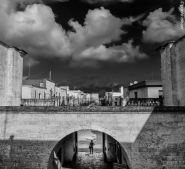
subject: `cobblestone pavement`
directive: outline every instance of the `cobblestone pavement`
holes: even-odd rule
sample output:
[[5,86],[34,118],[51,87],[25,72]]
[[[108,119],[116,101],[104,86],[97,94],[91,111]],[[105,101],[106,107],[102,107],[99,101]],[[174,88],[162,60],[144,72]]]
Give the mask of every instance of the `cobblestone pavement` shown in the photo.
[[65,168],[78,169],[113,169],[112,163],[105,163],[103,159],[103,153],[99,153],[95,152],[94,154],[90,154],[86,152],[78,152],[78,156],[76,162],[72,162],[64,165]]

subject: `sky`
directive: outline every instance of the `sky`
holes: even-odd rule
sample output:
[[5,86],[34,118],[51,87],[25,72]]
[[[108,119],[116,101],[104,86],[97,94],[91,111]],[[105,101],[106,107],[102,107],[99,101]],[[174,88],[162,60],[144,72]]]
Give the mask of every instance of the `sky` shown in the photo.
[[135,81],[160,79],[160,53],[156,51],[158,47],[172,40],[176,40],[185,34],[185,30],[180,29],[180,13],[179,9],[180,1],[176,0],[1,0],[0,7],[0,40],[12,46],[15,46],[26,51],[28,55],[24,57],[24,66],[23,75],[28,77],[30,64],[30,75],[42,78],[49,77],[49,71],[53,80],[64,85],[69,85],[75,87],[91,85],[100,86],[107,86],[119,84],[123,85]]

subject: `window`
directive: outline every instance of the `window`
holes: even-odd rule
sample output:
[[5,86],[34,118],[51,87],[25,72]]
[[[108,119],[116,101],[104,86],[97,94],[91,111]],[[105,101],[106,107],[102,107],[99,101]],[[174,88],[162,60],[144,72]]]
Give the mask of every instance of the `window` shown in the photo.
[[163,90],[159,90],[159,98],[163,98]]
[[137,98],[138,97],[137,92],[134,92],[135,98]]

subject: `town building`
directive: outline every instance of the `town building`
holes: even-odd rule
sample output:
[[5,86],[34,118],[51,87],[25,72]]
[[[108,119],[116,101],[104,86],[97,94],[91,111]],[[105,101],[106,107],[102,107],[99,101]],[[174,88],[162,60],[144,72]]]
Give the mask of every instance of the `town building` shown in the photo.
[[45,93],[46,89],[47,88],[38,86],[32,85],[22,85],[22,99],[44,99],[45,97]]
[[[124,98],[129,98],[129,86],[133,85],[134,83],[128,83],[124,85],[123,88],[123,98],[126,99]],[[135,83],[135,84],[136,84],[137,83]]]
[[129,94],[129,98],[158,98],[162,97],[162,82],[159,80],[144,80],[146,81],[142,81],[138,83],[128,86]]
[[0,106],[20,106],[21,104],[21,89],[22,83],[23,65],[23,58],[27,53],[23,50],[16,48],[18,47],[13,47],[6,44],[0,41],[0,87]]
[[185,106],[185,36],[184,36],[177,40],[178,41],[173,41],[166,44],[158,48],[157,51],[159,51],[161,55],[161,74],[162,82],[164,93],[164,105],[167,106]]
[[83,92],[79,90],[67,90],[67,95],[70,97],[79,98],[80,96]]
[[25,85],[31,85],[38,86],[46,88],[45,90],[45,94],[44,98],[48,99],[50,98],[54,98],[55,96],[55,82],[49,79],[45,78],[29,77],[23,77],[23,81],[22,84]]
[[119,90],[119,92],[112,92],[114,91],[110,92],[106,92],[105,94],[106,100],[107,100],[109,105],[116,106],[122,106],[123,95],[124,91],[123,90],[123,86],[121,86]]
[[97,93],[91,93],[90,95],[90,99],[91,101],[96,103],[99,104],[99,94]]

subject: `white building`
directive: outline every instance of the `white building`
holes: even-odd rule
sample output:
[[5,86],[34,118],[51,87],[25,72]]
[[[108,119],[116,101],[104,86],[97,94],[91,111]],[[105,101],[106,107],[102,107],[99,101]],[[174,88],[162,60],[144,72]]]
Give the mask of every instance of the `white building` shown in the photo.
[[99,103],[99,94],[97,93],[91,93],[90,96],[90,100],[96,102],[94,103]]
[[106,92],[105,94],[106,98],[113,97],[123,97],[123,87],[124,86],[120,87],[120,91],[118,92]]
[[35,77],[23,77],[23,81],[22,84],[25,85],[32,85],[46,88],[45,91],[45,98],[48,99],[52,97],[54,97],[55,91],[55,82],[46,78],[43,79]]
[[163,93],[162,95],[162,83],[159,79],[158,81],[156,80],[144,80],[146,81],[142,81],[136,84],[134,84],[128,87],[129,91],[129,98],[157,98],[162,97]]
[[80,96],[83,92],[79,90],[67,90],[67,95],[70,97],[79,98]]
[[44,99],[45,95],[46,88],[33,85],[22,85],[22,99]]
[[46,89],[46,98],[50,98],[54,97],[55,91],[55,82],[49,79],[45,78],[44,80],[43,78],[43,84]]

